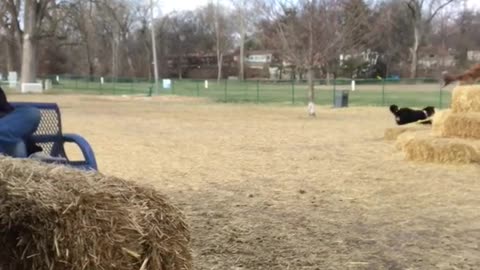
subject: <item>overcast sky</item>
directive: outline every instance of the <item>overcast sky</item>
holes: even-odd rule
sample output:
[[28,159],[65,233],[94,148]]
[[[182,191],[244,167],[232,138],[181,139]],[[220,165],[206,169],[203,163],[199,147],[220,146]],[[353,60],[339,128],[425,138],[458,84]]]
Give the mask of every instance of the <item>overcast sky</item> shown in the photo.
[[[179,11],[180,10],[192,10],[200,6],[202,6],[206,5],[209,1],[210,0],[163,0],[161,5],[162,13],[168,13],[175,10]],[[475,7],[476,9],[480,9],[480,0],[468,0],[468,3],[469,7]],[[219,1],[222,2],[224,1]]]
[[163,14],[171,12],[175,10],[179,11],[180,10],[192,10],[200,6],[202,6],[206,5],[209,1],[210,0],[163,0],[161,4],[161,9]]

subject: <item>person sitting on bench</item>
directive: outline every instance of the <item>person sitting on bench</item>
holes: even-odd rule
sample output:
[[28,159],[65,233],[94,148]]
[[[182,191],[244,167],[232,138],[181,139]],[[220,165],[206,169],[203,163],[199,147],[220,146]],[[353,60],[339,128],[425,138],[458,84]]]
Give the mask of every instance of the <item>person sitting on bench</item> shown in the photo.
[[1,154],[18,158],[28,158],[31,154],[42,151],[42,148],[36,145],[31,139],[31,135],[33,135],[38,128],[41,118],[41,113],[37,108],[29,107],[25,107],[13,108],[8,102],[5,93],[0,86],[0,152]]

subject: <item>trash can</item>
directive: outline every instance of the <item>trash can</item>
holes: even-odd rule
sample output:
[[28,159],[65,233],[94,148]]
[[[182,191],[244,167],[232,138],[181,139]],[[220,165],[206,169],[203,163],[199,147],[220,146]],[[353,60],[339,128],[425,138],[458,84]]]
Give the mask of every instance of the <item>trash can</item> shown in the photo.
[[336,108],[344,107],[348,107],[349,91],[347,90],[337,90],[335,93],[335,101],[334,103]]

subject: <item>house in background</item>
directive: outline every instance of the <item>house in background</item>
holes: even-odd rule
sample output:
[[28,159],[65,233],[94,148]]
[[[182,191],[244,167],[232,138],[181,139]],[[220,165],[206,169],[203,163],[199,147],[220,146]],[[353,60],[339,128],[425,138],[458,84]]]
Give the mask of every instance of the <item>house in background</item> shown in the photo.
[[[274,50],[253,50],[245,52],[245,78],[252,78],[275,79],[275,77],[278,72],[275,67],[279,61],[277,54]],[[240,57],[238,49],[235,53],[234,61],[239,65],[239,61]]]
[[469,50],[467,53],[467,57],[468,61],[476,62],[480,62],[480,50]]

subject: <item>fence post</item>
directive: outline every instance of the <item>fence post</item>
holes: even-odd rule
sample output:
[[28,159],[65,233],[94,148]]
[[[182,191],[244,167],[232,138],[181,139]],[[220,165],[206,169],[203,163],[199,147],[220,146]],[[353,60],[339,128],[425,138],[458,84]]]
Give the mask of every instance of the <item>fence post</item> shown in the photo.
[[259,81],[258,79],[256,85],[257,99],[257,103],[259,103]]
[[244,84],[244,96],[243,98],[245,102],[248,101],[248,81],[244,79],[245,80],[240,81]]
[[386,82],[385,78],[383,78],[382,85],[382,106],[386,105],[385,104],[385,86]]
[[296,104],[295,103],[295,82],[293,79],[292,81],[291,89],[292,93],[292,105]]
[[439,99],[439,108],[442,109],[443,103],[442,105],[443,101],[443,89],[441,85],[440,84]]
[[335,103],[336,89],[336,78],[334,78],[333,81],[333,107],[335,107]]
[[196,83],[197,97],[201,96],[200,95],[200,88],[199,81],[196,81]]
[[225,79],[224,94],[225,92],[225,102],[227,102],[227,89],[228,85],[227,87],[228,83],[228,81],[229,80]]

